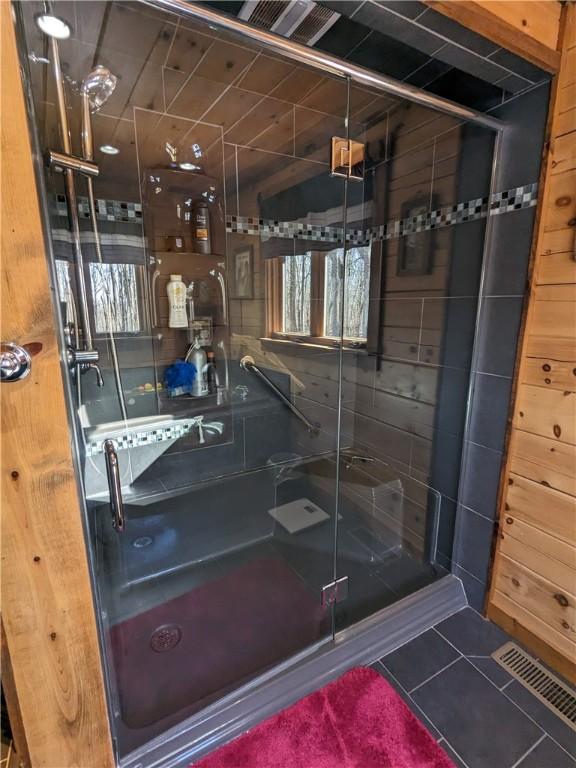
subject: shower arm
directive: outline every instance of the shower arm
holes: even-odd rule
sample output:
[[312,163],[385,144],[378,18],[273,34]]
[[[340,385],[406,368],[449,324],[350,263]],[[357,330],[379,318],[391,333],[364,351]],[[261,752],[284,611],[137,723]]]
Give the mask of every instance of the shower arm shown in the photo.
[[307,429],[313,436],[317,436],[320,431],[319,425],[311,423],[308,419],[292,402],[282,391],[255,363],[254,359],[251,356],[247,355],[240,360],[240,366],[243,370],[253,373],[270,388],[273,392],[294,415],[305,425]]

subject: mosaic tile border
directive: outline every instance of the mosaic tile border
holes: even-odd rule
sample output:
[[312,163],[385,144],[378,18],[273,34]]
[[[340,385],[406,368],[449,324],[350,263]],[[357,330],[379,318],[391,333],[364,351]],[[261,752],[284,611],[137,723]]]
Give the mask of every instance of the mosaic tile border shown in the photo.
[[[132,430],[128,426],[121,436],[112,438],[117,450],[126,450],[156,443],[179,439],[189,433],[194,427],[198,427],[200,423],[199,418],[193,418],[189,420],[184,420],[170,426],[164,427]],[[86,443],[86,455],[90,457],[99,455],[103,453],[103,440],[92,440]]]
[[[141,203],[115,200],[97,199],[96,203],[98,219],[102,221],[136,223],[141,223],[143,216]],[[57,216],[62,217],[67,217],[68,213],[66,199],[64,195],[59,194],[56,196],[55,211]],[[90,218],[88,198],[84,197],[78,197],[78,210],[80,218]]]
[[[490,215],[498,215],[535,206],[538,198],[538,182],[496,193],[489,197],[475,199],[438,209],[415,217],[393,220],[377,227],[364,230],[356,229],[349,230],[346,234],[346,241],[351,244],[365,245],[373,241],[394,239],[409,234],[424,232],[486,217]],[[289,239],[301,239],[342,244],[344,239],[343,228],[308,224],[304,222],[292,221],[285,222],[237,216],[228,216],[226,220],[227,232],[260,236],[266,239],[274,237]]]

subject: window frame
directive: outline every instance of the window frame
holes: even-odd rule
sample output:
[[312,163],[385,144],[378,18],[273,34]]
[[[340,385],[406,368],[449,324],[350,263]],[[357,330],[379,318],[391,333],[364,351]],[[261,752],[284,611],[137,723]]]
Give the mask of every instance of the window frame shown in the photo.
[[338,347],[342,344],[345,348],[360,349],[366,349],[368,344],[368,327],[366,337],[358,338],[324,336],[325,272],[325,259],[331,251],[308,251],[311,255],[310,324],[310,334],[290,333],[280,330],[283,326],[283,265],[287,256],[277,256],[266,259],[265,263],[266,275],[266,332],[267,338],[317,346]]

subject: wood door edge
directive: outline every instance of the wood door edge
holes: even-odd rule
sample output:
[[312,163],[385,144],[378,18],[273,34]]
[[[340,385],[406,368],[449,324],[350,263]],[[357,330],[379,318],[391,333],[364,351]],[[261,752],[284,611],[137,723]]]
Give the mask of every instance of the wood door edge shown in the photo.
[[31,765],[49,768],[111,768],[115,766],[92,588],[75,471],[62,375],[61,358],[28,121],[11,4],[0,1],[0,21],[3,118],[1,122],[2,248],[1,276],[3,297],[2,336],[17,343],[42,342],[42,353],[34,357],[29,377],[20,382],[2,385],[2,617],[4,673],[8,672],[6,693],[22,757],[27,751]]

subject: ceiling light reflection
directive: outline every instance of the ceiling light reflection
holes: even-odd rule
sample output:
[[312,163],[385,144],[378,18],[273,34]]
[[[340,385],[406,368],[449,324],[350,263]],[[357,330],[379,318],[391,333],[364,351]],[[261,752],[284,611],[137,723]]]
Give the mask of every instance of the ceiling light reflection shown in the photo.
[[44,34],[57,39],[66,39],[70,37],[71,31],[71,26],[63,19],[54,15],[44,13],[46,14],[38,14],[35,19],[37,25]]

